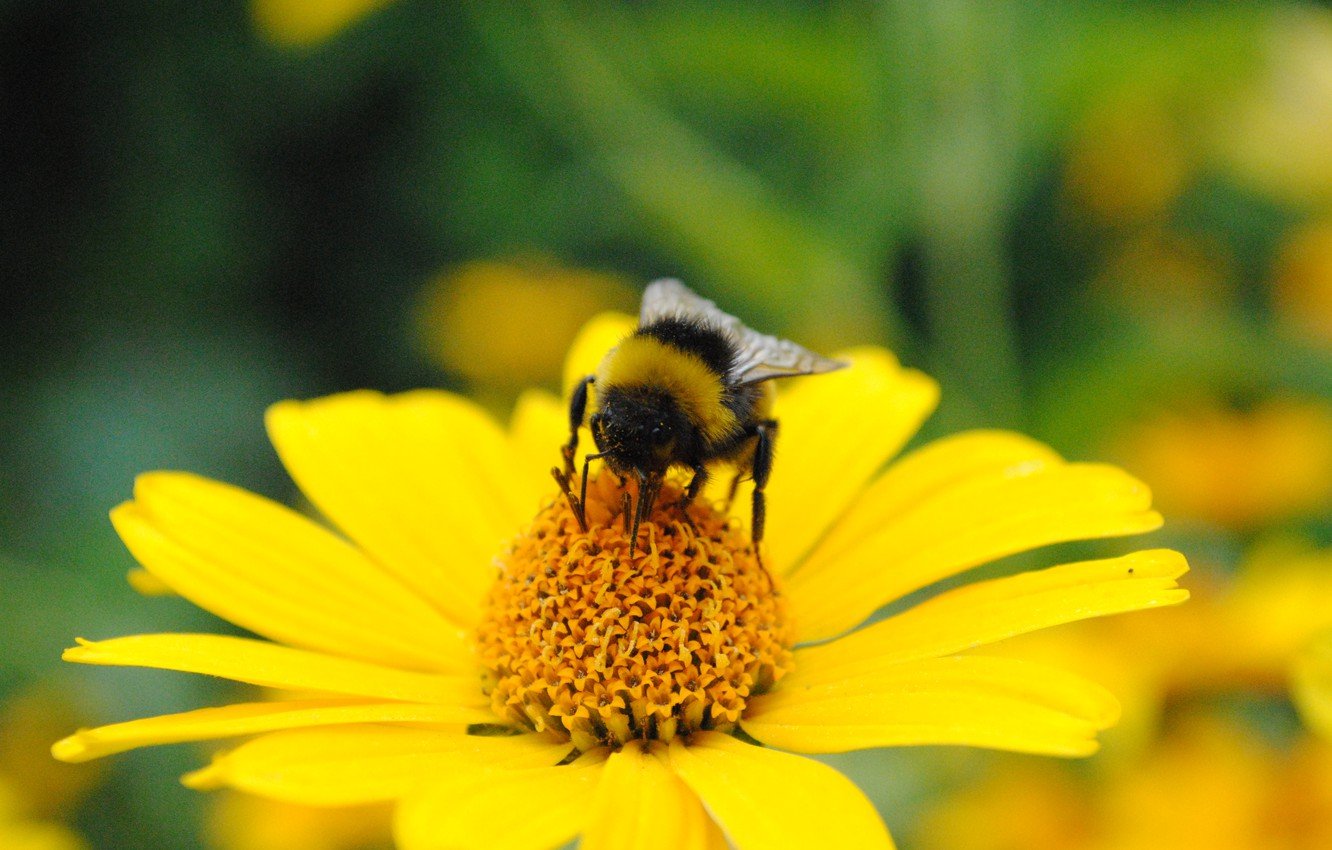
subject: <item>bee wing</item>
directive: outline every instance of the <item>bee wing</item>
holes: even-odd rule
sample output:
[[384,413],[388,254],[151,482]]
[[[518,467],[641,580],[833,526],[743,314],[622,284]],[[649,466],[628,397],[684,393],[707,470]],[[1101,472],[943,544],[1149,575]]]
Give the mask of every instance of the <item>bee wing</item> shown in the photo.
[[729,376],[734,384],[754,383],[774,378],[824,373],[847,367],[848,363],[819,355],[788,340],[762,334],[742,326],[743,333],[741,353]]
[[729,330],[733,327],[744,327],[739,319],[720,310],[715,303],[699,296],[677,279],[659,279],[647,285],[641,302],[639,321],[641,327],[660,320],[670,318],[685,318],[701,320],[711,325]]
[[755,383],[773,378],[822,373],[842,368],[849,364],[816,354],[788,340],[760,333],[748,327],[739,319],[719,309],[715,303],[696,294],[677,279],[662,279],[649,284],[644,293],[640,310],[640,327],[667,318],[688,318],[702,321],[727,333],[735,344],[739,353],[726,378],[733,384]]

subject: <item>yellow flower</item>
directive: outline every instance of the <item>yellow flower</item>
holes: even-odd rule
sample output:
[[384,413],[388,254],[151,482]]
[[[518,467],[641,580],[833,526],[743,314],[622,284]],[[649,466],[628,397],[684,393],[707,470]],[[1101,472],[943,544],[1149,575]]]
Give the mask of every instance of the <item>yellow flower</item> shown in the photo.
[[30,818],[19,801],[19,795],[12,785],[0,776],[0,846],[8,850],[86,850],[87,846],[81,838],[64,826],[59,824]]
[[1332,406],[1322,401],[1272,398],[1243,413],[1212,402],[1162,414],[1142,423],[1122,440],[1117,450],[1126,467],[1148,481],[1170,515],[1195,519],[1243,530],[1325,508],[1332,493]]
[[333,37],[347,27],[382,7],[386,6],[393,0],[251,0],[251,13],[256,26],[262,34],[279,44],[304,47],[312,46]]
[[1099,224],[1126,226],[1161,217],[1179,194],[1191,170],[1191,153],[1178,121],[1159,95],[1128,94],[1110,100],[1084,121],[1070,147],[1065,167],[1065,194]]
[[[1296,659],[1293,667],[1292,686],[1294,698],[1306,723],[1311,729],[1332,742],[1332,631],[1326,631],[1309,643]],[[1324,595],[1321,600],[1325,603],[1328,597]]]
[[[608,473],[591,481],[584,534],[547,475],[567,418],[558,399],[524,395],[506,432],[465,399],[440,392],[358,393],[276,405],[268,416],[269,434],[297,484],[346,539],[292,511],[233,487],[179,472],[142,475],[132,500],[112,512],[117,530],[143,566],[181,595],[259,636],[161,634],[79,642],[67,660],[209,674],[287,691],[286,700],[232,705],[84,730],[54,745],[55,756],[75,762],[150,744],[256,735],[184,780],[196,789],[226,786],[304,805],[396,804],[395,833],[402,848],[555,847],[581,833],[584,847],[721,848],[890,847],[889,835],[869,801],[839,772],[799,755],[895,745],[962,744],[1065,756],[1089,755],[1119,709],[1104,689],[1060,670],[968,650],[1017,634],[1094,616],[1177,603],[1183,558],[1163,550],[1058,566],[945,591],[880,622],[864,625],[879,607],[985,562],[1051,543],[1146,532],[1161,523],[1141,482],[1110,466],[1067,463],[1039,443],[1002,431],[966,432],[917,449],[880,472],[935,406],[938,387],[877,348],[847,352],[853,368],[792,384],[780,400],[781,446],[771,485],[764,569],[738,520],[703,502],[681,517],[670,482],[634,556],[623,530],[619,487]],[[586,371],[628,329],[628,318],[595,321],[574,347],[570,374]]]
[[40,685],[11,695],[0,710],[0,848],[7,850],[85,850],[88,845],[75,833],[59,821],[88,789],[100,773],[86,765],[72,772],[50,760],[47,750],[58,729],[68,729],[77,714],[56,689]]
[[1184,311],[1201,314],[1221,308],[1232,298],[1228,285],[1231,264],[1221,247],[1201,237],[1152,228],[1137,234],[1118,245],[1093,283],[1097,290],[1115,298],[1136,312],[1156,316],[1165,309],[1175,316]]
[[[26,816],[38,819],[65,817],[100,779],[102,772],[96,765],[84,765],[74,769],[54,763],[49,756],[50,741],[86,718],[62,690],[48,683],[27,687],[8,696],[0,710],[0,785],[6,776],[21,783],[13,800]],[[0,840],[0,847],[9,847]]]
[[1092,846],[1094,819],[1086,800],[1069,775],[1048,763],[1023,763],[998,766],[960,790],[944,796],[924,813],[915,827],[917,836],[912,845],[925,850],[1079,850]]
[[209,846],[221,850],[371,850],[391,847],[391,806],[383,803],[335,808],[307,806],[245,794],[230,792],[219,795],[208,815],[206,832]]
[[1332,220],[1322,219],[1295,230],[1279,249],[1273,274],[1273,306],[1279,317],[1295,330],[1324,345],[1332,345]]
[[1325,155],[1332,138],[1332,14],[1323,8],[1290,6],[1275,8],[1269,24],[1258,31],[1255,43],[1263,49],[1258,76],[1239,96],[1235,105],[1217,111],[1216,153],[1222,164],[1228,166],[1239,180],[1278,199],[1313,206],[1324,206],[1332,196],[1332,161]]
[[1195,714],[1186,717],[1141,760],[1096,782],[1047,766],[1026,765],[990,777],[945,800],[924,817],[919,827],[921,850],[1151,850],[1196,847],[1212,850],[1320,850],[1332,845],[1332,745],[1305,738],[1288,751],[1267,743],[1253,730],[1221,717]]
[[430,353],[449,371],[462,377],[475,389],[513,391],[535,384],[555,386],[561,357],[588,319],[602,311],[631,305],[635,295],[625,282],[614,275],[560,266],[550,260],[471,262],[435,279],[425,292],[418,315],[419,334]]

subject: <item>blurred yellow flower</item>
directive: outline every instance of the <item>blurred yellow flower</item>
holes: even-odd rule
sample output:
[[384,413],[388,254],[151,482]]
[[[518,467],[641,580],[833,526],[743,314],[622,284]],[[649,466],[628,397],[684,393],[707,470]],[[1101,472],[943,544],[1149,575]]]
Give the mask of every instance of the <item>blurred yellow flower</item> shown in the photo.
[[1156,850],[1197,847],[1209,850],[1319,850],[1332,846],[1332,746],[1310,740],[1300,741],[1291,752],[1265,742],[1252,730],[1218,717],[1189,715],[1140,760],[1096,781],[1045,765],[1003,771],[951,797],[927,813],[919,825],[919,847],[926,850]]
[[562,357],[585,322],[600,311],[627,307],[635,301],[635,293],[625,281],[614,275],[563,267],[550,261],[530,260],[499,262],[472,262],[437,278],[426,290],[418,314],[419,334],[429,352],[445,369],[467,380],[475,391],[499,390],[510,395],[531,384],[555,386]]
[[1278,253],[1273,273],[1273,308],[1280,319],[1291,328],[1325,345],[1332,345],[1332,220],[1322,219],[1290,232]]
[[0,776],[0,846],[7,850],[86,850],[87,844],[76,834],[61,824],[31,818],[26,811],[15,788],[14,779],[7,781]]
[[39,687],[20,692],[6,701],[0,714],[0,847],[4,850],[84,850],[86,843],[69,828],[57,822],[97,778],[100,771],[87,769],[86,765],[73,772],[54,770],[48,753],[50,741],[67,729],[76,717],[68,702],[53,688]]
[[1126,468],[1142,477],[1153,487],[1163,509],[1175,516],[1246,530],[1327,508],[1332,494],[1332,404],[1319,400],[1271,398],[1246,411],[1231,410],[1213,401],[1162,413],[1142,422],[1121,438],[1115,452]]
[[[1292,690],[1294,698],[1307,725],[1328,741],[1332,741],[1332,627],[1308,643],[1294,663]],[[1325,592],[1320,599],[1325,605],[1329,597]]]
[[1222,247],[1196,236],[1172,232],[1158,228],[1148,228],[1119,244],[1093,282],[1096,289],[1114,297],[1121,304],[1141,313],[1159,316],[1165,311],[1177,316],[1181,310],[1203,311],[1224,305],[1232,296],[1230,284],[1231,264]]
[[915,826],[916,837],[911,846],[920,850],[1083,850],[1092,846],[1094,818],[1075,777],[1051,764],[1025,761],[995,765],[978,781],[970,781],[966,788],[947,796],[926,810]]
[[24,812],[32,816],[43,818],[65,816],[100,778],[102,771],[91,765],[84,765],[73,771],[52,762],[49,756],[50,743],[83,718],[66,695],[54,686],[42,685],[21,690],[11,695],[0,709],[0,777],[8,777],[20,783],[16,790]]
[[389,4],[393,0],[251,0],[251,13],[257,29],[266,37],[279,44],[294,46],[311,46],[327,40],[362,18]]
[[[225,706],[84,730],[54,745],[56,757],[77,762],[149,744],[258,735],[184,779],[193,788],[231,787],[290,802],[329,806],[396,802],[395,835],[402,848],[555,847],[582,833],[582,847],[722,848],[891,847],[891,840],[868,799],[839,772],[797,754],[923,744],[958,744],[1063,756],[1089,755],[1119,712],[1115,699],[1101,687],[1053,667],[969,651],[1002,639],[1081,619],[1178,603],[1188,596],[1174,581],[1187,569],[1181,556],[1163,549],[1059,566],[949,589],[873,625],[863,625],[881,606],[997,558],[1057,542],[1142,533],[1160,526],[1145,486],[1112,466],[1065,462],[1042,444],[1005,431],[966,432],[921,447],[879,472],[934,408],[938,386],[879,348],[845,352],[852,368],[794,383],[780,401],[783,453],[770,490],[767,552],[761,563],[739,519],[706,502],[681,515],[679,481],[667,482],[635,555],[623,526],[621,488],[610,474],[595,475],[587,496],[588,531],[581,532],[565,499],[553,497],[547,471],[568,426],[561,402],[540,392],[523,396],[507,433],[466,399],[440,392],[358,393],[276,405],[267,417],[270,435],[293,478],[347,540],[282,506],[230,486],[178,472],[140,476],[133,500],[112,512],[118,532],[144,567],[184,597],[265,639],[163,633],[79,643],[67,660],[210,674],[286,691],[287,699]],[[627,316],[595,320],[574,347],[572,372],[582,374],[634,324]]]
[[1209,652],[1200,638],[1192,652],[1199,663],[1191,666],[1182,658],[1180,679],[1192,672],[1202,682],[1226,678],[1233,689],[1258,690],[1276,694],[1285,692],[1289,686],[1289,670],[1294,659],[1319,633],[1332,627],[1332,549],[1313,549],[1301,543],[1278,541],[1258,546],[1246,556],[1239,574],[1216,604],[1203,609],[1215,607],[1216,616],[1209,618],[1213,634],[1227,635],[1225,642],[1212,640]]
[[1260,34],[1265,44],[1264,63],[1257,77],[1232,108],[1219,111],[1216,140],[1219,156],[1241,180],[1273,197],[1302,204],[1325,204],[1332,199],[1332,160],[1326,153],[1332,146],[1332,12],[1309,5],[1280,7],[1267,30]]
[[299,805],[247,794],[227,792],[218,796],[208,815],[206,833],[209,846],[218,850],[387,850],[392,846],[391,829],[392,807],[385,803],[334,808]]
[[1070,145],[1064,167],[1064,191],[1080,212],[1090,215],[1098,224],[1125,226],[1160,218],[1181,191],[1191,169],[1191,153],[1175,117],[1156,98],[1126,96],[1103,103],[1083,121]]

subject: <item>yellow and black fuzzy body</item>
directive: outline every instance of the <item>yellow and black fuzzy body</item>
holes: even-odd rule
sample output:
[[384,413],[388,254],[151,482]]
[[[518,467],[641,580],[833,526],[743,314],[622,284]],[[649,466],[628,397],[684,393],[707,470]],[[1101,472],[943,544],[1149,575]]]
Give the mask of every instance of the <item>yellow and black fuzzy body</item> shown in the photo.
[[[581,519],[589,462],[601,458],[616,475],[637,480],[639,496],[633,515],[632,539],[636,540],[638,523],[651,511],[657,490],[669,468],[687,468],[694,474],[682,501],[687,508],[708,480],[710,464],[727,461],[737,472],[733,485],[746,475],[755,481],[752,534],[756,543],[762,539],[765,513],[764,491],[770,470],[777,423],[772,417],[772,378],[833,370],[845,364],[818,356],[784,340],[756,333],[674,280],[651,283],[645,293],[639,327],[604,357],[595,374],[585,377],[575,388],[570,404],[570,439],[564,450],[565,471],[555,473]],[[598,451],[584,459],[581,493],[575,498],[570,485],[580,426],[588,425]]]
[[715,460],[732,460],[752,447],[758,423],[769,418],[772,397],[768,384],[729,385],[725,378],[737,354],[735,347],[722,333],[695,320],[671,317],[640,328],[605,356],[594,378],[597,393],[589,419],[593,437],[611,469],[623,476],[638,471],[663,473],[672,465],[694,469]]

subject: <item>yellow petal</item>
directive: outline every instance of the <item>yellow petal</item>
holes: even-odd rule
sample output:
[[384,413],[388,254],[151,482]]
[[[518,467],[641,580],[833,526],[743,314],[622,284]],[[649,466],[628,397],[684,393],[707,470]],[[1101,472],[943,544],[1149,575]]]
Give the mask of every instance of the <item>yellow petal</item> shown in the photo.
[[575,385],[587,376],[595,373],[600,362],[611,349],[615,347],[637,327],[637,318],[620,313],[608,312],[594,317],[582,328],[568,352],[564,366],[563,397],[566,402]]
[[150,572],[140,567],[135,567],[126,572],[126,580],[135,591],[142,595],[151,597],[156,596],[171,596],[176,595],[175,591],[163,581],[155,576]]
[[825,682],[850,674],[865,667],[951,654],[1020,634],[1077,620],[1141,609],[1176,604],[1188,598],[1188,592],[1178,587],[1175,580],[1188,570],[1182,554],[1168,550],[1149,550],[1111,559],[1075,563],[967,585],[942,594],[901,613],[823,645],[796,650],[796,666],[804,682]]
[[607,759],[593,797],[580,850],[704,850],[716,846],[719,830],[704,810],[698,796],[676,776],[667,763],[665,745],[656,742],[646,753],[642,746],[629,745]]
[[410,703],[371,703],[342,700],[302,700],[259,703],[245,703],[148,718],[83,730],[57,742],[52,748],[53,757],[68,762],[80,762],[145,746],[243,736],[292,728],[360,723],[431,723],[465,727],[469,724],[493,721],[494,716],[484,709],[447,705]]
[[[938,386],[932,379],[916,371],[902,368],[891,354],[880,349],[866,348],[839,355],[853,365],[840,371],[798,380],[780,395],[774,412],[779,422],[774,466],[768,489],[768,516],[766,540],[772,563],[782,572],[791,569],[856,497],[877,470],[903,447],[938,403]],[[737,499],[735,509],[748,519],[748,496]]]
[[869,850],[894,846],[874,807],[850,780],[826,765],[805,758],[750,745],[716,732],[701,732],[692,736],[688,744],[678,737],[669,746],[670,765],[704,803],[737,850],[800,850],[831,846]]
[[466,669],[472,662],[463,632],[400,581],[328,531],[281,505],[234,487],[189,474],[162,472],[139,476],[135,486],[135,500],[112,511],[113,524],[129,549],[154,577],[199,606],[253,632],[283,643],[392,665],[425,670]]
[[819,544],[816,558],[823,560],[833,558],[918,504],[948,488],[978,477],[1015,477],[1029,475],[1044,468],[1064,463],[1058,454],[1044,444],[1017,433],[992,430],[973,430],[938,439],[907,454],[882,473],[845,512]]
[[244,638],[203,634],[149,634],[93,642],[80,639],[79,646],[66,650],[62,657],[67,661],[99,665],[147,667],[211,675],[262,686],[289,690],[354,695],[374,698],[482,707],[486,704],[474,676],[428,674],[402,670]]
[[280,44],[308,47],[329,39],[346,27],[377,9],[388,4],[390,0],[292,0],[251,0],[252,14],[257,28],[267,37]]
[[443,777],[475,776],[494,768],[522,769],[559,762],[568,751],[568,746],[553,745],[530,735],[506,737],[469,736],[454,730],[413,729],[388,726],[359,725],[282,731],[267,734],[217,757],[210,766],[183,777],[186,785],[201,790],[230,787],[285,801],[310,805],[353,805],[398,799]]
[[852,545],[828,556],[817,550],[788,584],[793,617],[799,625],[801,641],[828,639],[851,629],[884,604],[949,576],[1008,555],[1059,542],[1142,533],[1160,527],[1161,517],[1150,509],[1150,493],[1145,485],[1115,467],[1093,464],[1062,464],[1044,467],[1022,476],[1010,470],[968,479],[925,498]]
[[489,850],[554,850],[578,834],[587,816],[588,802],[596,787],[603,765],[598,758],[586,756],[569,765],[451,772],[421,792],[408,798],[399,808],[395,822],[395,833],[400,850],[452,850],[456,848],[485,848]]
[[1056,668],[1008,658],[972,656],[954,656],[869,667],[842,678],[815,685],[802,682],[799,668],[772,692],[751,700],[742,723],[744,730],[766,744],[800,752],[835,752],[876,747],[943,744],[957,744],[1063,756],[1084,756],[1096,751],[1095,733],[1118,720],[1118,702],[1101,687]]
[[510,441],[522,481],[530,487],[533,507],[544,497],[548,498],[557,492],[549,470],[562,464],[560,449],[568,440],[569,432],[567,404],[545,391],[529,390],[520,396],[513,411],[510,428]]
[[515,486],[516,473],[506,434],[481,409],[461,397],[438,391],[420,391],[391,396],[361,390],[308,402],[282,402],[269,409],[267,420],[270,437],[289,472],[312,502],[370,555],[460,624],[473,625],[494,572],[493,558],[533,511],[530,486]]
[[1326,739],[1332,740],[1332,632],[1326,632],[1308,646],[1297,658],[1293,671],[1293,686],[1294,698],[1307,725]]

